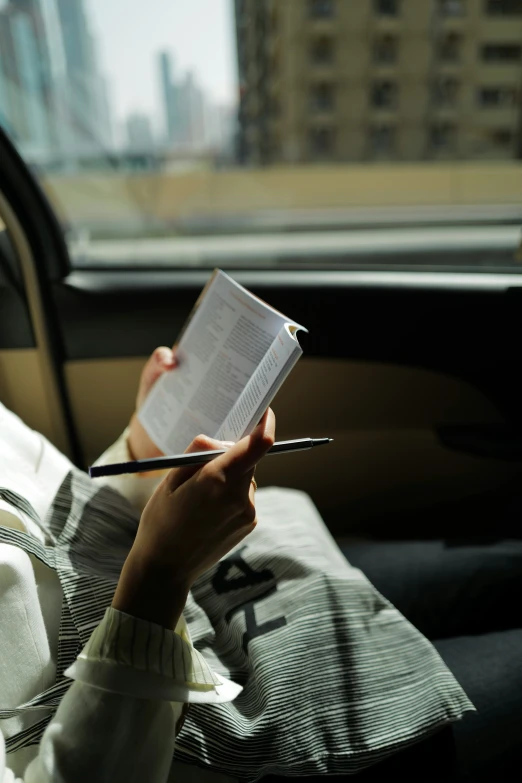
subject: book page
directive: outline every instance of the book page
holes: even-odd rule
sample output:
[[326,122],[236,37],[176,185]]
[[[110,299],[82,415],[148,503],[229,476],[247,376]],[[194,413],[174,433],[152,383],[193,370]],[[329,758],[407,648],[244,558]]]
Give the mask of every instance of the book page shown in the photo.
[[177,350],[179,365],[176,369],[163,375],[155,385],[138,414],[139,419],[152,439],[165,454],[174,454],[183,452],[195,436],[201,433],[214,437],[244,390],[253,373],[265,357],[285,321],[284,317],[249,293],[223,273],[218,271],[204,293],[183,332]]
[[264,412],[271,402],[287,376],[303,352],[295,337],[295,329],[290,324],[285,324],[281,329],[260,364],[255,371],[247,385],[230,412],[225,422],[218,432],[216,437],[221,440],[229,440],[236,441],[248,434],[254,429]]

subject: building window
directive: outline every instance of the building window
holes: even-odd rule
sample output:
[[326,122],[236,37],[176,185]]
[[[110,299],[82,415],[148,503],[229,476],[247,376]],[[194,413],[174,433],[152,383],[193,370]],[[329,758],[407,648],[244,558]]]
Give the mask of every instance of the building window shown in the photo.
[[479,105],[484,108],[507,107],[512,107],[516,105],[518,100],[518,93],[515,87],[493,87],[489,86],[480,88],[477,95]]
[[333,128],[329,127],[324,127],[322,128],[314,128],[310,130],[310,135],[309,139],[310,143],[310,151],[313,157],[328,157],[332,155],[334,151],[335,139],[335,133]]
[[437,6],[440,15],[447,17],[459,17],[464,15],[465,9],[464,0],[438,0]]
[[335,4],[334,0],[309,0],[309,13],[312,18],[330,18],[334,16],[335,10]]
[[320,83],[311,87],[310,96],[310,106],[313,112],[325,112],[332,111],[334,107],[334,89],[332,83]]
[[371,99],[372,106],[382,109],[390,109],[395,108],[397,101],[397,87],[395,83],[388,81],[379,81],[373,83]]
[[450,123],[440,123],[433,125],[430,129],[430,142],[431,146],[434,151],[449,151],[455,148],[456,132],[455,124]]
[[380,16],[396,17],[399,13],[399,0],[375,0],[374,6],[376,14]]
[[511,149],[514,139],[514,134],[512,130],[507,128],[499,128],[488,132],[488,138],[490,146],[498,150],[504,150]]
[[395,139],[395,128],[389,125],[375,125],[370,130],[370,141],[372,153],[376,155],[386,155],[394,153]]
[[447,107],[451,107],[456,105],[458,94],[459,84],[457,80],[452,78],[440,78],[434,82],[432,92],[434,106]]
[[482,59],[486,62],[503,63],[520,62],[522,55],[522,46],[515,44],[487,44],[482,47]]
[[444,62],[454,63],[460,61],[461,48],[462,44],[462,37],[455,33],[451,33],[446,36],[443,39],[440,43],[438,49],[439,59]]
[[385,35],[376,42],[374,50],[374,59],[376,63],[383,64],[392,64],[396,62],[397,56],[397,39],[395,36]]
[[327,65],[334,61],[334,47],[332,38],[328,36],[322,36],[312,42],[311,49],[311,60],[314,64],[321,65]]
[[517,16],[522,15],[522,0],[485,0],[485,13],[492,16]]

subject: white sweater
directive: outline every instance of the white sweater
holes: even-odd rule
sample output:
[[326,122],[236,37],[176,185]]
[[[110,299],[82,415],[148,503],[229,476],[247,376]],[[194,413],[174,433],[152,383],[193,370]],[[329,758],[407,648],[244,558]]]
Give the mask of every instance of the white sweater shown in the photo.
[[[216,702],[233,700],[242,688],[212,672],[190,642],[183,618],[173,632],[109,608],[101,624],[67,674],[73,681],[39,745],[29,746],[6,756],[4,740],[42,718],[42,711],[0,721],[0,783],[11,783],[22,780],[28,783],[111,781],[148,781],[225,780],[222,776],[172,762],[176,726],[184,702]],[[9,544],[0,543],[0,709],[15,708],[50,687],[55,682],[58,638],[63,593],[57,574],[32,556]],[[43,437],[30,429],[0,404],[0,484],[27,499],[43,519],[60,484],[70,468],[70,462]],[[141,510],[156,485],[152,480],[129,476],[111,478],[110,483]],[[0,525],[23,530],[45,542],[45,535],[32,520],[0,500]],[[97,462],[117,462],[129,459],[125,433]],[[150,655],[150,650],[171,649],[173,659],[179,662],[174,672],[158,656]],[[128,654],[132,639],[133,665]]]

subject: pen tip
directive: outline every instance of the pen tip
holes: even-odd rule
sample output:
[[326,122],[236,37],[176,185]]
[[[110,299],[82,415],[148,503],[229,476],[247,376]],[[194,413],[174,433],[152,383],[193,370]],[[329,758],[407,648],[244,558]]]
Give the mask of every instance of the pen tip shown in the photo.
[[333,438],[329,438],[328,440],[329,442],[333,442],[334,439]]

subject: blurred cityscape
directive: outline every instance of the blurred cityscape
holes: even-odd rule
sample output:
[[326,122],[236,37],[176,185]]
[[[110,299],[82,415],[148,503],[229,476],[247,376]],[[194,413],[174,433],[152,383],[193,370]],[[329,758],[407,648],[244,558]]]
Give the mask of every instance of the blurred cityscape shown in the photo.
[[112,116],[111,87],[100,66],[100,56],[86,0],[0,0],[0,122],[15,139],[26,159],[50,171],[100,166],[106,157],[146,168],[163,168],[171,162],[204,159],[211,164],[245,164],[251,166],[323,162],[466,160],[522,158],[522,0],[274,0],[234,0],[238,77],[238,105],[217,105],[199,84],[197,73],[177,70],[174,53],[164,49],[150,54],[155,58],[156,91],[160,98],[155,117],[140,111],[131,112],[123,121],[123,134]]
[[161,119],[161,130],[157,129],[156,117],[135,111],[125,118],[123,133],[117,128],[110,99],[111,87],[101,68],[97,41],[93,33],[88,4],[83,0],[0,0],[0,123],[9,133],[26,159],[44,169],[72,171],[79,168],[103,166],[104,160],[113,165],[118,162],[152,168],[171,159],[206,156],[217,162],[231,158],[236,114],[234,107],[217,105],[206,95],[192,72],[176,73],[172,55],[167,51],[156,52],[156,72],[161,102],[157,112]]
[[[522,201],[522,0],[226,0],[216,15],[224,23],[220,34],[213,29],[213,51],[201,47],[188,68],[174,45],[163,32],[160,0],[149,0],[153,33],[142,53],[135,105],[132,68],[103,66],[116,31],[94,15],[95,3],[88,0],[0,0],[0,121],[24,157],[37,170],[79,257],[127,261],[132,253],[169,264],[178,252],[181,264],[201,264],[210,252],[229,260],[232,234],[248,236],[248,248],[241,239],[236,252],[247,260],[257,253],[276,263],[282,248],[281,232],[288,232],[285,253],[302,264],[303,253],[340,254],[347,241],[335,232],[373,224],[449,223],[453,220],[519,220]],[[214,0],[192,0],[188,51],[198,50],[198,28]],[[225,62],[222,93],[203,68]],[[203,236],[205,242],[183,244],[183,237]],[[118,100],[128,86],[127,104]]]

